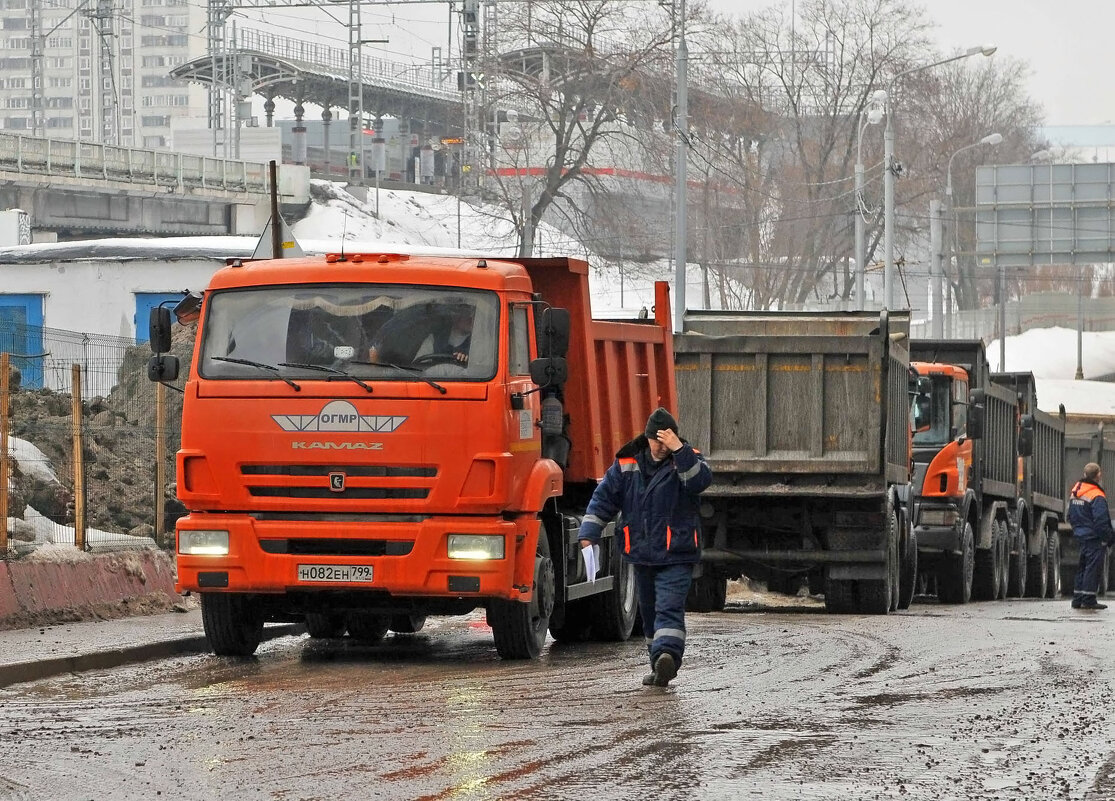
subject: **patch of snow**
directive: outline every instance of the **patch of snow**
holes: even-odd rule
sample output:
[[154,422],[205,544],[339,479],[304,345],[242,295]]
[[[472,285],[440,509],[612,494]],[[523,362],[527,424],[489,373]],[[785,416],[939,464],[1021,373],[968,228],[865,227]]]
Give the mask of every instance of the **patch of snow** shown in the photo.
[[36,480],[51,484],[59,484],[57,476],[51,465],[49,458],[37,447],[26,440],[13,436],[8,439],[9,454],[17,463],[22,473]]

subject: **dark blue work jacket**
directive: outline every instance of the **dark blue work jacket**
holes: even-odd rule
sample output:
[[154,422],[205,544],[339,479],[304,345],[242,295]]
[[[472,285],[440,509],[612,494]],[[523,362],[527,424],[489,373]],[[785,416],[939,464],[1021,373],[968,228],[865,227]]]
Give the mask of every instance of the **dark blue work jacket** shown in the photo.
[[1068,520],[1072,527],[1074,536],[1081,539],[1096,539],[1110,544],[1115,538],[1115,532],[1112,528],[1108,506],[1103,488],[1092,482],[1082,479],[1076,483],[1071,492],[1068,513]]
[[580,528],[579,538],[597,543],[604,526],[622,512],[621,528],[617,533],[621,550],[626,560],[639,565],[659,566],[673,564],[695,563],[700,558],[698,496],[711,482],[712,474],[703,457],[687,443],[660,463],[653,463],[645,435],[641,435],[620,449],[613,464],[595,490]]

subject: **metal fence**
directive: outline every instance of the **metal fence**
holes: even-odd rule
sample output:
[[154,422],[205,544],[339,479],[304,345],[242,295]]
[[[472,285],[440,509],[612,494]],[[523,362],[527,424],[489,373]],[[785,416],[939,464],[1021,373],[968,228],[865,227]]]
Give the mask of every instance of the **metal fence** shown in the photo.
[[[1060,327],[1074,329],[1078,327],[1080,298],[1073,294],[1039,293],[1023,297],[1006,305],[1006,336],[1012,336],[1034,328]],[[999,305],[979,309],[954,312],[944,318],[943,327],[945,337],[952,339],[982,339],[986,342],[999,338]],[[1115,330],[1115,297],[1083,298],[1083,329],[1089,331],[1102,331]],[[931,321],[919,321],[911,324],[911,336],[916,339],[932,337]]]
[[[173,455],[179,443],[180,400],[146,378],[147,349],[130,339],[11,324],[0,331],[0,433],[0,520],[7,519],[7,527],[0,527],[0,556],[11,557],[47,546],[69,546],[92,551],[161,546],[174,523],[165,513],[173,480]],[[37,354],[11,348],[12,343],[39,345]],[[173,430],[168,430],[166,420],[174,420]]]

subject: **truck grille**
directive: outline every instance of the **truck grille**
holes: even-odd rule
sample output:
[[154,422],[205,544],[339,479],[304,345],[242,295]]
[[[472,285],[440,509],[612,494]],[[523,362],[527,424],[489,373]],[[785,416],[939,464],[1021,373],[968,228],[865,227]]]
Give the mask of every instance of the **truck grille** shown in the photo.
[[413,548],[413,541],[371,540],[327,538],[290,538],[288,539],[260,539],[260,546],[263,551],[273,554],[282,554],[316,556],[404,556],[410,553]]
[[[419,500],[427,498],[437,475],[437,468],[432,466],[404,466],[335,464],[315,465],[303,464],[257,465],[241,465],[240,472],[246,478],[246,490],[254,497],[329,500],[391,500],[410,499]],[[330,488],[330,476],[343,474],[343,489]],[[418,483],[407,479],[422,479]]]

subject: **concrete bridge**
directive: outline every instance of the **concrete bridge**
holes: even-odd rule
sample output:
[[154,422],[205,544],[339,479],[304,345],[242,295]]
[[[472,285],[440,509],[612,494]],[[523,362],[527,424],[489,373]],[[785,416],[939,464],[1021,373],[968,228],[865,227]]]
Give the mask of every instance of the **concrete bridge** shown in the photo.
[[[153,150],[128,148],[86,142],[40,138],[0,133],[0,208],[20,208],[31,214],[32,231],[61,239],[108,235],[145,236],[256,234],[261,231],[270,213],[269,165]],[[280,204],[288,213],[304,208],[309,201],[309,167],[283,164],[279,169]]]

